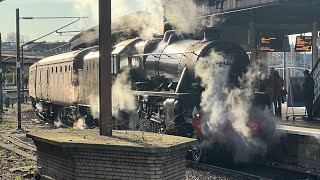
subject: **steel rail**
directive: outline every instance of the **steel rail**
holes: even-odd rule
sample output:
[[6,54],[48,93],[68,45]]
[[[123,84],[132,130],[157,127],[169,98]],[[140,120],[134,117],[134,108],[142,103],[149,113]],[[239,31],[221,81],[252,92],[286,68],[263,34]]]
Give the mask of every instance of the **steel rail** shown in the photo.
[[186,161],[186,166],[191,168],[194,169],[203,170],[208,171],[221,173],[238,177],[243,179],[250,180],[268,180],[270,179],[266,178],[243,172],[238,171],[230,169],[220,167],[206,164],[201,163],[197,163],[193,161],[187,160]]

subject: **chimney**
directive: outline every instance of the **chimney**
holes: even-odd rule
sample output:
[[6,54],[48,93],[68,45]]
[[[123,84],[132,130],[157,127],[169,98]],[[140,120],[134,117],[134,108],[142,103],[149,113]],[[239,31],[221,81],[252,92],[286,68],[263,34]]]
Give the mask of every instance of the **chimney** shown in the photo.
[[204,32],[204,37],[202,42],[212,41],[215,40],[221,40],[221,31],[216,29],[205,29]]

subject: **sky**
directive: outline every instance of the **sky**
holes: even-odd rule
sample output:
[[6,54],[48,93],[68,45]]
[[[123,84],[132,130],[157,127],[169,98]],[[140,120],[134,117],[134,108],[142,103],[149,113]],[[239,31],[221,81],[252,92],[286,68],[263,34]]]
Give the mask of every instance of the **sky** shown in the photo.
[[[6,0],[0,4],[0,33],[2,33],[3,41],[6,41],[8,34],[16,32],[15,25],[15,18],[16,8],[19,8],[20,12],[20,17],[50,17],[73,16],[88,16],[87,17],[60,31],[81,31],[92,27],[98,24],[98,0]],[[20,35],[25,37],[26,41],[34,40],[67,24],[77,19],[50,19],[42,20],[38,19],[30,20],[26,20],[20,19]],[[143,10],[147,3],[145,2],[153,2],[150,0],[112,0],[112,18],[117,17],[137,11]],[[69,41],[75,33],[64,33],[61,35],[55,33],[40,40],[41,41]],[[295,36],[289,36],[290,44],[295,42]],[[150,6],[150,3],[147,5]]]
[[[16,8],[19,8],[20,13],[20,17],[45,17],[86,16],[89,18],[85,18],[66,28],[60,31],[79,31],[87,29],[98,24],[98,0],[6,0],[0,4],[0,32],[4,42],[9,34],[16,31]],[[36,39],[65,25],[77,19],[40,19],[26,20],[20,19],[20,31],[21,35],[27,37],[26,39],[31,40]],[[141,3],[138,3],[139,0],[112,0],[112,16],[116,17],[137,11],[142,9]],[[76,33],[64,33],[60,35],[57,33],[46,37],[41,41],[68,41]]]

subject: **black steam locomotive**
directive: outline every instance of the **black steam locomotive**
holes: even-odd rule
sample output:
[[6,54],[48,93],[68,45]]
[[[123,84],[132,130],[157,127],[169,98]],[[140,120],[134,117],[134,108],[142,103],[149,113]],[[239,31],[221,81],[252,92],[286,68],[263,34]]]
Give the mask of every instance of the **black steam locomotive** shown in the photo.
[[[119,110],[121,114],[119,121],[128,122],[128,124],[122,122],[122,128],[141,129],[154,132],[161,132],[174,135],[201,138],[201,95],[205,88],[201,86],[201,79],[195,76],[195,66],[201,59],[209,56],[212,51],[220,54],[226,58],[216,63],[230,68],[228,79],[229,86],[238,86],[240,77],[245,73],[250,62],[247,53],[239,46],[233,43],[217,40],[213,40],[206,36],[201,40],[185,39],[174,31],[167,31],[163,38],[146,41],[139,39],[130,39],[117,44],[114,48],[112,54],[112,72],[115,77],[125,71],[129,72],[131,90],[130,94],[136,98],[136,111]],[[98,97],[98,81],[99,53],[95,47],[46,58],[31,66],[29,83],[30,95],[34,104],[37,105],[42,115],[53,119],[66,117],[70,119],[81,116],[86,117],[88,122],[93,119],[93,109],[92,98]],[[249,127],[254,134],[259,134],[259,122],[251,122]],[[195,154],[194,159],[200,159]]]

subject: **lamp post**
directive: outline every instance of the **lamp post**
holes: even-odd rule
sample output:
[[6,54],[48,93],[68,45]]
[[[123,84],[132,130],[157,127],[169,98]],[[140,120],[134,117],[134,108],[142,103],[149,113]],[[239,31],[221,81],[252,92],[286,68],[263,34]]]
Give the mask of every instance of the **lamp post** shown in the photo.
[[21,81],[22,87],[22,92],[21,99],[22,97],[21,101],[24,102],[25,102],[25,98],[24,91],[25,93],[24,85],[25,81],[24,80],[24,48],[23,50],[24,46],[23,44],[21,47],[21,68],[22,66],[21,75],[21,79],[22,83]]
[[21,73],[20,54],[20,24],[19,19],[20,21],[19,9],[16,9],[16,74],[17,82],[16,80],[17,86],[17,100],[18,122],[18,130],[22,129],[21,126],[21,102],[20,98],[21,94],[20,90],[21,86]]
[[[20,18],[19,11],[18,7],[16,10],[16,47],[17,45],[16,52],[16,71],[17,79],[16,83],[17,83],[17,106],[18,115],[17,120],[18,118],[18,128],[19,130],[22,129],[21,126],[21,67],[23,70],[23,66],[21,63],[20,58],[20,48],[21,48],[23,52],[23,46],[24,46],[31,43],[43,38],[54,33],[56,33],[56,31],[60,30],[78,21],[82,18],[88,18],[86,17],[22,17]],[[24,44],[20,47],[20,19],[65,19],[67,18],[68,19],[74,18],[72,19],[76,18],[78,19],[56,30],[44,35],[39,38],[35,39]]]
[[2,37],[0,32],[0,122],[2,122],[3,105],[3,98],[2,83],[3,79],[2,78]]

